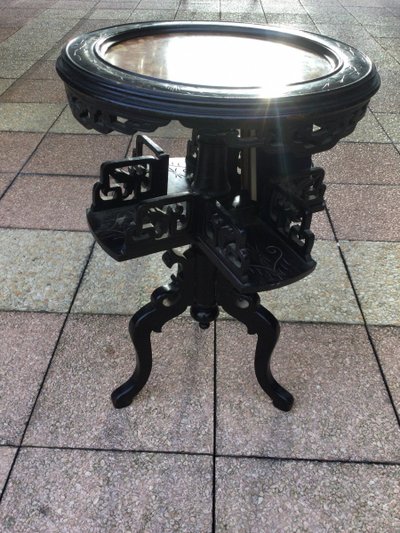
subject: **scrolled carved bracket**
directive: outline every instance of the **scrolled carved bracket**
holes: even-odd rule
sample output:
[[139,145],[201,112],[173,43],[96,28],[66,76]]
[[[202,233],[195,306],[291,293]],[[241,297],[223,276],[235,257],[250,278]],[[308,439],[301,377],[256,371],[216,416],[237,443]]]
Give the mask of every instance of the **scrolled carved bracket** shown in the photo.
[[298,280],[310,273],[315,267],[315,263],[311,258],[307,260],[297,253],[296,248],[280,238],[279,234],[265,224],[258,215],[256,206],[252,204],[242,208],[227,210],[218,202],[208,202],[206,208],[206,222],[204,231],[199,238],[201,248],[218,269],[232,284],[236,289],[243,293],[252,293],[265,290],[271,290]]

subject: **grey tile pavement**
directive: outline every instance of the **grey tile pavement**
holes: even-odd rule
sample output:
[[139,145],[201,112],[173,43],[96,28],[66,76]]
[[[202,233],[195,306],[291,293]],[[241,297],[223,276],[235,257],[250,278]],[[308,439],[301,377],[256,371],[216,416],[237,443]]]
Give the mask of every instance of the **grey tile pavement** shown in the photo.
[[400,383],[399,379],[400,371],[400,328],[396,327],[371,327],[370,332],[387,381],[397,409],[400,411]]
[[128,334],[128,317],[92,316],[74,316],[69,319],[56,353],[54,361],[32,419],[24,444],[43,446],[79,447],[163,451],[178,451],[212,453],[213,439],[213,331],[202,332],[192,321],[179,319],[164,326],[162,333],[152,335],[154,361],[151,376],[146,386],[129,408],[117,410],[113,407],[110,397],[112,390],[127,380],[133,372],[135,360],[133,347]]
[[1,494],[5,483],[9,473],[17,449],[10,447],[4,447],[6,446],[0,448],[0,494]]
[[317,263],[315,271],[310,275],[298,282],[273,291],[263,292],[261,296],[261,301],[279,320],[286,321],[317,322],[360,323],[361,317],[354,294],[342,262],[335,242],[323,241],[316,241],[312,254]]
[[[280,1],[156,0],[35,0],[7,0],[0,10],[0,88],[3,117],[0,134],[0,189],[5,189],[20,170],[31,175],[19,175],[0,201],[1,218],[8,227],[0,230],[0,304],[3,330],[1,410],[7,423],[3,442],[19,443],[38,391],[39,398],[0,505],[0,530],[89,533],[106,530],[157,533],[170,531],[223,532],[296,531],[397,532],[399,528],[398,485],[398,427],[394,407],[400,408],[398,383],[399,265],[396,201],[399,183],[398,89],[400,80],[399,29],[400,11],[395,0],[284,0]],[[347,272],[325,213],[318,213],[312,227],[318,237],[313,253],[319,265],[312,276],[284,289],[263,294],[263,301],[284,323],[272,367],[279,380],[296,394],[296,402],[292,413],[277,412],[257,384],[253,373],[254,340],[237,321],[219,320],[215,339],[211,329],[202,333],[187,317],[175,321],[151,337],[155,347],[154,368],[149,382],[127,410],[114,411],[109,398],[110,391],[128,377],[134,366],[134,354],[127,330],[128,316],[148,301],[152,289],[168,280],[171,273],[156,255],[118,265],[96,247],[57,347],[57,336],[87,262],[92,241],[84,220],[91,185],[103,160],[124,157],[132,139],[123,135],[101,136],[82,128],[61,105],[65,100],[54,63],[64,43],[75,35],[124,21],[169,20],[176,18],[237,21],[272,24],[327,34],[359,47],[377,63],[383,85],[357,129],[334,149],[314,157],[315,163],[325,167],[331,220],[340,241]],[[151,134],[174,156],[183,156],[189,131],[176,122]],[[16,448],[0,446],[0,486],[6,481]],[[217,409],[215,417],[213,372],[214,340],[217,344]],[[156,449],[154,454],[120,452],[115,448]],[[43,373],[54,347],[57,351],[42,389]],[[246,459],[245,454],[263,453],[274,459]],[[218,457],[222,450],[230,450],[239,457]],[[370,337],[367,333],[357,303],[363,311]],[[376,362],[372,342],[387,385]]]
[[217,366],[218,374],[217,397],[217,452],[221,454],[266,456],[271,457],[380,461],[400,461],[400,430],[371,347],[364,329],[359,326],[331,325],[325,324],[284,325],[272,359],[272,370],[277,381],[294,395],[295,403],[291,412],[285,413],[274,408],[271,401],[258,384],[253,369],[256,338],[247,335],[244,327],[234,322],[222,321],[217,324]]
[[20,441],[49,362],[65,317],[59,314],[0,312],[0,330],[2,341],[0,348],[0,356],[2,364],[2,372],[0,378],[1,387],[0,408],[1,419],[0,440],[1,445],[18,445]]
[[[0,226],[6,227],[23,228],[74,230],[87,231],[89,230],[85,214],[87,205],[90,201],[92,187],[96,180],[92,178],[81,178],[58,176],[36,175],[19,175],[8,190],[3,200],[0,204]],[[25,202],[28,197],[30,199],[29,203]]]
[[349,242],[343,241],[341,245],[357,294],[360,300],[362,309],[368,324],[373,325],[400,325],[400,243],[370,242]]
[[399,484],[400,480],[400,466],[392,466],[307,462],[283,462],[266,460],[217,458],[216,471],[216,531],[220,532],[231,531],[237,533],[264,531],[293,532],[291,531],[342,533],[364,531],[368,533],[375,533],[379,531],[394,533],[400,528]]
[[89,234],[57,231],[46,231],[19,229],[0,229],[0,246],[3,252],[0,256],[0,309],[7,310],[20,310],[66,312],[69,308],[76,288],[89,254],[92,238]]
[[[211,532],[212,480],[212,459],[208,457],[173,455],[97,453],[92,451],[24,449],[19,455],[0,512],[0,522],[9,531],[46,533],[53,531],[68,531],[72,533],[85,533],[101,531],[129,531],[133,533],[144,531],[172,533],[179,531],[190,533],[207,533]],[[24,482],[29,477],[30,483]]]

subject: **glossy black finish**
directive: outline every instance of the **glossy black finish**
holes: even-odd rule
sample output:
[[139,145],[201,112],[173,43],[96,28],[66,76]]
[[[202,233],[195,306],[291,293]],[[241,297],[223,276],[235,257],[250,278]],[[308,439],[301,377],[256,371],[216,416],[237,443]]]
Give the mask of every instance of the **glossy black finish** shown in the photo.
[[112,402],[117,409],[130,405],[134,398],[140,391],[148,380],[152,365],[152,355],[150,337],[152,331],[160,332],[163,324],[182,313],[187,307],[191,305],[191,316],[198,321],[201,328],[205,329],[218,316],[218,304],[229,314],[246,325],[249,333],[258,335],[255,359],[255,371],[259,384],[272,400],[275,407],[284,411],[289,411],[293,404],[293,396],[276,382],[271,372],[270,361],[274,347],[279,337],[279,324],[272,314],[260,305],[259,298],[256,294],[245,296],[234,290],[216,270],[196,245],[182,255],[169,251],[164,254],[164,262],[170,267],[178,263],[178,275],[173,277],[170,284],[157,289],[152,293],[151,301],[134,315],[130,323],[130,333],[136,352],[136,366],[132,376],[112,393]]
[[[220,307],[247,326],[249,333],[258,335],[255,359],[255,372],[260,385],[280,410],[289,411],[294,399],[271,375],[270,359],[279,335],[279,324],[270,312],[261,306],[257,292],[285,286],[311,274],[316,264],[311,255],[314,239],[311,229],[312,214],[324,208],[324,171],[312,164],[311,155],[331,148],[343,137],[350,134],[365,114],[369,100],[378,89],[380,81],[374,65],[364,54],[347,45],[320,35],[245,24],[193,22],[149,22],[110,27],[78,37],[64,48],[57,62],[58,73],[64,81],[71,109],[76,119],[86,127],[105,133],[116,131],[129,134],[139,131],[152,131],[176,119],[194,131],[188,142],[184,175],[171,173],[169,156],[148,138],[139,134],[133,156],[121,161],[107,161],[102,165],[99,182],[94,186],[92,207],[88,210],[88,222],[97,241],[110,256],[121,261],[164,250],[164,262],[170,267],[177,263],[178,271],[169,284],[154,291],[150,302],[135,314],[130,323],[130,332],[137,356],[134,374],[111,395],[114,405],[119,408],[129,405],[148,380],[152,367],[151,331],[159,332],[164,324],[190,307],[191,315],[204,330],[217,318]],[[232,39],[243,38],[279,44],[265,49],[285,49],[289,69],[293,62],[290,51],[316,61],[294,82],[284,84],[276,91],[244,82],[225,87],[217,80],[214,85],[194,84],[153,77],[112,65],[107,51],[117,43],[121,48],[142,38],[141,43],[161,42],[167,34],[166,41],[183,42],[173,36],[210,35]],[[182,257],[170,250],[181,245],[191,245]],[[144,72],[157,72],[157,66],[148,60]],[[267,73],[274,77],[285,66],[275,60],[275,72]],[[242,57],[238,57],[236,79],[240,80]],[[178,79],[187,79],[181,69]],[[137,48],[146,54],[146,45]],[[150,155],[144,155],[144,147],[151,151]]]
[[[364,54],[345,44],[323,36],[304,32],[283,30],[261,26],[227,23],[197,22],[144,22],[106,28],[75,38],[63,50],[57,62],[57,71],[65,83],[72,111],[77,119],[86,126],[105,132],[114,130],[129,133],[139,131],[152,131],[174,119],[180,120],[188,128],[225,129],[229,123],[234,128],[263,127],[265,119],[297,121],[306,116],[314,123],[319,120],[326,123],[332,113],[342,112],[351,113],[363,107],[379,88],[379,77],[374,66]],[[303,48],[330,59],[333,68],[329,74],[312,80],[286,86],[273,96],[265,95],[259,87],[218,87],[184,84],[142,75],[115,67],[104,59],[104,51],[114,44],[141,36],[189,32],[196,34],[235,35],[255,37],[273,42],[284,42],[290,46]],[[243,59],[238,57],[238,70]]]

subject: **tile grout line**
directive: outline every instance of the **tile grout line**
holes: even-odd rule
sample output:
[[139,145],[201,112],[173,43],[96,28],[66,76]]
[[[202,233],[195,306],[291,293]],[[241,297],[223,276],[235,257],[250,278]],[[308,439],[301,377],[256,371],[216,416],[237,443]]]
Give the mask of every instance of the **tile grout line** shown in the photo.
[[[175,450],[132,449],[104,448],[88,447],[76,446],[72,447],[64,446],[38,445],[30,444],[24,445],[0,444],[0,448],[22,449],[26,450],[30,449],[35,450],[52,450],[72,452],[76,451],[87,452],[107,453],[128,454],[176,455],[181,456],[208,457],[212,458],[214,453],[206,452],[202,452]],[[400,461],[392,461],[360,459],[316,458],[281,456],[267,456],[246,454],[240,455],[224,453],[214,455],[216,458],[231,459],[246,459],[264,461],[289,462],[301,462],[328,464],[354,464],[378,466],[393,466],[400,467]]]
[[213,397],[214,401],[213,410],[213,440],[212,463],[212,527],[211,532],[215,533],[216,529],[216,462],[217,448],[216,444],[217,432],[217,320],[214,320],[214,337],[213,341],[214,361],[213,388]]
[[[20,169],[19,169],[14,177],[8,185],[0,195],[0,201],[5,195],[11,187],[22,172],[23,168],[28,164],[31,159],[36,153],[38,149],[44,141],[45,137],[49,132],[50,128],[54,126],[55,123],[61,115],[67,106],[66,104],[45,132],[18,132],[21,133],[36,133],[40,134],[43,133],[43,135],[39,142],[34,149],[23,163]],[[13,133],[12,131],[7,133]]]
[[330,213],[328,208],[326,208],[326,213],[328,217],[332,230],[334,234],[339,253],[347,275],[362,318],[364,327],[376,361],[393,410],[399,426],[400,426],[400,416],[397,410],[387,379],[374,342],[372,338],[366,318],[356,289],[355,284],[352,278],[351,273],[336,233]]
[[34,401],[32,407],[31,411],[26,422],[24,430],[23,430],[17,450],[11,465],[6,479],[3,486],[2,492],[0,495],[0,505],[6,492],[12,473],[20,452],[23,447],[23,442],[35,409],[49,372],[67,322],[71,313],[71,310],[83,280],[86,271],[94,250],[95,242],[91,246],[86,262],[83,268],[77,285],[69,306],[69,308],[66,314],[60,330],[47,366]]

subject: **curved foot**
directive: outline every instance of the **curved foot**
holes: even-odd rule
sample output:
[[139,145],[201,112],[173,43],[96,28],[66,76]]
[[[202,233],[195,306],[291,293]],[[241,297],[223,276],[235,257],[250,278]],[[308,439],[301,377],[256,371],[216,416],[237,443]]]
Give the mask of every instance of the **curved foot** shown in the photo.
[[115,408],[120,409],[128,406],[132,403],[133,399],[140,391],[143,387],[145,383],[139,387],[137,381],[130,379],[112,392],[111,397],[112,402]]
[[222,288],[219,286],[218,297],[218,303],[223,307],[225,311],[238,320],[246,325],[249,334],[257,334],[258,338],[256,348],[254,366],[257,379],[261,387],[272,400],[275,407],[283,411],[288,411],[292,408],[294,401],[293,396],[276,381],[273,376],[270,367],[270,361],[274,348],[279,337],[280,330],[279,323],[273,315],[260,304],[259,296],[256,294],[249,294],[243,295],[222,283]]
[[136,366],[133,374],[126,382],[113,391],[111,397],[113,404],[116,408],[123,408],[129,406],[132,402],[134,397],[139,393],[146,383],[150,375],[152,366],[152,352],[150,336],[152,331],[159,332],[164,324],[184,311],[191,301],[187,290],[181,285],[178,273],[178,278],[174,277],[170,285],[161,287],[155,290],[151,297],[151,302],[139,310],[132,318],[129,325],[129,331],[136,353]]

